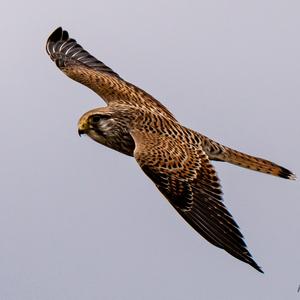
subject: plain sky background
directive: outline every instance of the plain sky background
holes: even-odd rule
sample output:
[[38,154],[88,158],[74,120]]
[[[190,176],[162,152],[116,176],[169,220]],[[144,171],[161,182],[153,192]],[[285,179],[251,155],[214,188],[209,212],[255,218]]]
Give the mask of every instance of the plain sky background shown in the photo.
[[148,300],[250,299],[300,299],[297,289],[300,282],[300,202],[299,183],[281,179],[221,163],[215,163],[223,187],[225,202],[244,234],[250,251],[265,271],[264,275],[208,243],[186,224],[145,176],[133,159],[113,151],[77,134],[77,120],[86,111],[105,104],[96,94],[68,78],[56,68],[45,52],[45,43],[48,36],[56,27],[63,26],[79,43],[129,81],[143,88],[165,104],[183,124],[237,149],[272,160],[300,174],[299,102],[300,96],[300,1],[137,1],[27,1],[3,1],[0,12],[1,56],[1,120],[0,177],[1,181],[0,222],[0,300],[67,299]]

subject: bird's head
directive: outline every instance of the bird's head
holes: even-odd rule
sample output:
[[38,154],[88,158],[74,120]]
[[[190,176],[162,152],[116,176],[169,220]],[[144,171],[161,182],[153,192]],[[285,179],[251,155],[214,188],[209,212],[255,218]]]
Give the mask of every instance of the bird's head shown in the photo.
[[78,123],[78,131],[79,135],[86,134],[96,141],[103,143],[103,139],[113,135],[116,129],[116,121],[113,117],[111,112],[109,112],[105,109],[94,109],[84,114],[80,119]]
[[78,132],[80,136],[85,134],[97,142],[113,149],[121,152],[128,155],[132,155],[134,148],[134,142],[132,138],[129,133],[128,126],[128,121],[119,114],[115,112],[107,107],[103,108],[98,108],[90,111],[86,113],[79,119],[78,126]]

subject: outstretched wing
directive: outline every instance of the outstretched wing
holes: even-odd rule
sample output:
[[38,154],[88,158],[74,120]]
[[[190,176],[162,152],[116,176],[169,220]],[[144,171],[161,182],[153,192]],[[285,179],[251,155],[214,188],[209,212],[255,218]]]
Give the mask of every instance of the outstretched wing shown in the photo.
[[134,154],[137,161],[143,170],[184,219],[200,234],[211,243],[218,247],[222,248],[235,257],[249,264],[257,270],[262,272],[261,268],[256,264],[248,250],[238,226],[222,202],[222,192],[217,175],[206,154],[202,149],[197,149],[187,143],[181,143],[170,137],[136,131],[132,133],[136,146]]
[[50,57],[63,72],[72,79],[85,85],[98,94],[107,104],[118,103],[132,106],[149,111],[153,111],[164,116],[175,120],[171,113],[158,101],[141,89],[123,80],[117,73],[83,49],[74,39],[70,38],[68,32],[59,27],[49,37],[46,44],[46,50]]

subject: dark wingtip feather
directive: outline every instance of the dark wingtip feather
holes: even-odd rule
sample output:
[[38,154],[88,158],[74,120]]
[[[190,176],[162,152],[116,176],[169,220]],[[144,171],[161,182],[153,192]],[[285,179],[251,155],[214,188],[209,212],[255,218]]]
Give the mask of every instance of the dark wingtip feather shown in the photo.
[[251,254],[248,250],[246,244],[242,252],[231,251],[228,249],[223,249],[238,259],[248,264],[258,271],[258,272],[263,273],[264,273],[262,269],[254,260]]
[[64,37],[66,41],[68,38],[68,33],[65,31],[63,31],[62,27],[59,27],[53,31],[47,40],[46,47],[46,51],[50,56],[53,51],[50,46],[52,46],[59,41]]
[[62,27],[57,27],[59,28],[55,29],[49,37],[48,39],[48,43],[49,41],[53,42],[56,42],[60,40],[63,34],[63,32]]
[[284,178],[292,180],[296,180],[296,175],[287,169],[282,167],[281,166],[280,172],[279,170],[278,176]]
[[62,27],[57,27],[50,35],[47,41],[46,46],[46,50],[51,59],[54,61],[59,68],[63,68],[68,65],[77,64],[82,64],[90,68],[113,75],[120,78],[118,74],[116,73],[102,62],[97,59],[84,49],[73,39],[69,38],[69,35],[67,31],[62,29]]
[[250,265],[259,272],[263,274],[264,274],[264,272],[260,266],[258,266],[256,262],[252,259],[251,260],[249,263],[248,261],[249,265]]

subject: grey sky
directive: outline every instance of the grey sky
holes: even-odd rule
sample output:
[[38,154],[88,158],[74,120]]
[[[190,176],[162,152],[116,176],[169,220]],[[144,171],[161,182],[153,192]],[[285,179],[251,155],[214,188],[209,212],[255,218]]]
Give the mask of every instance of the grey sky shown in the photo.
[[94,93],[63,75],[47,57],[44,47],[48,35],[58,26],[62,26],[90,52],[111,67],[123,77],[141,87],[163,102],[183,124],[201,132],[229,146],[270,159],[300,174],[299,104],[300,82],[299,1],[85,1],[75,5],[73,1],[6,1],[1,8],[1,99],[2,125],[0,131],[2,137],[0,178],[2,183],[0,207],[0,300],[55,299],[137,299],[177,300],[220,299],[300,299],[297,290],[300,280],[300,202],[299,181],[293,182],[215,162],[223,186],[225,203],[240,226],[250,250],[258,264],[263,267],[264,275],[208,243],[185,223],[144,175],[134,160],[77,135],[77,120],[86,111],[105,104]]

